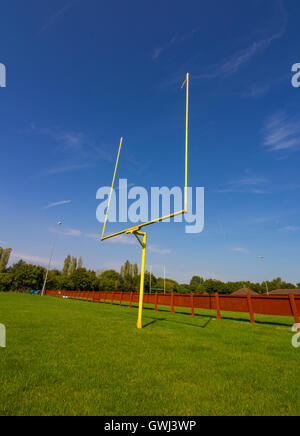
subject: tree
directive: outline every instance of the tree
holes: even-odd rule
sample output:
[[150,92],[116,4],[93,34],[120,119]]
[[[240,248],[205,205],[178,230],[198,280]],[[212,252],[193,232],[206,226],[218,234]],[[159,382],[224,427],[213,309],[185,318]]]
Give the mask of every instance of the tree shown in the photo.
[[163,292],[164,286],[165,283],[165,289],[167,293],[174,292],[178,292],[179,286],[179,285],[176,281],[169,279],[158,278],[156,283],[156,287],[162,290],[159,292]]
[[204,279],[199,276],[193,276],[190,282],[190,289],[191,291],[196,293],[199,286],[203,284],[204,280]]
[[2,272],[6,270],[12,250],[11,248],[7,248],[8,249],[4,249],[2,252],[0,263],[0,272]]
[[187,294],[191,292],[190,285],[188,284],[180,284],[178,288],[178,293],[183,294]]
[[126,292],[130,292],[135,290],[136,289],[135,284],[135,278],[130,274],[128,274],[123,277],[120,278],[122,278],[123,290]]
[[283,280],[279,277],[275,279],[274,278],[271,282],[267,282],[269,291],[275,290],[278,289],[295,289],[295,285],[282,281]]
[[78,260],[77,267],[77,269],[79,269],[83,268],[83,263],[81,255]]
[[65,258],[64,262],[64,266],[62,272],[63,275],[66,276],[69,274],[71,265],[71,256],[69,255]]
[[[150,292],[150,274],[147,270],[145,273],[144,280],[144,288],[145,292]],[[157,285],[157,281],[156,277],[152,274],[151,275],[151,286],[152,290],[153,288],[155,289]],[[138,277],[137,284],[137,290],[139,289],[140,283],[139,278],[140,280],[140,276],[136,276]]]
[[72,257],[71,265],[69,271],[69,275],[72,275],[75,271],[77,268],[77,259],[76,257]]
[[60,280],[61,274],[61,272],[57,270],[51,270],[48,272],[47,285],[47,289],[50,290],[55,290],[59,289]]
[[61,290],[74,290],[74,284],[72,280],[69,276],[63,275],[61,275],[58,280],[58,289]]
[[12,290],[12,286],[14,277],[13,273],[9,273],[7,272],[5,273],[0,273],[0,292],[6,292]]
[[25,260],[24,262],[21,258],[17,263],[13,264],[9,269],[8,267],[8,272],[15,273],[18,269],[21,266],[25,264]]
[[123,289],[125,292],[129,292],[135,290],[137,290],[138,267],[136,263],[132,264],[127,260],[121,268],[120,271],[120,275],[122,279],[122,283]]
[[33,265],[28,264],[24,264],[18,268],[14,275],[13,286],[15,290],[30,290],[32,289],[37,290],[42,288],[44,277],[46,271],[44,267]]
[[92,291],[97,290],[98,286],[96,275],[94,271],[88,271],[84,268],[79,268],[81,269],[76,269],[70,277],[71,280],[73,284],[75,292],[76,291]]
[[138,276],[138,265],[135,263],[133,266],[133,276],[136,277]]
[[102,273],[99,278],[99,287],[101,291],[107,291],[105,292],[113,291],[117,291],[120,290],[115,287],[122,283],[122,277],[116,271],[112,270],[109,270]]
[[138,267],[136,263],[135,264],[131,264],[127,259],[126,261],[122,267],[121,268],[120,273],[123,278],[127,276],[136,277],[138,274]]
[[203,285],[205,289],[205,293],[206,292],[210,294],[218,292],[220,293],[224,292],[224,283],[218,280],[213,279],[209,279],[204,282]]

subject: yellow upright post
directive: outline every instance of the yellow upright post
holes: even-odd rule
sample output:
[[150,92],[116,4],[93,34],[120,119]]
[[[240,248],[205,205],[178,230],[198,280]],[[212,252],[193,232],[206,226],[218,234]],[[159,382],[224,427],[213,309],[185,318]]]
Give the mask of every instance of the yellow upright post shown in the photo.
[[120,154],[122,146],[123,141],[123,137],[121,137],[117,157],[114,173],[111,188],[106,213],[105,219],[103,227],[102,235],[101,240],[105,239],[104,238],[104,234],[107,221],[110,204],[112,196],[112,194],[114,186],[115,178],[117,170],[119,159]]
[[137,235],[137,234],[142,235],[143,235],[142,250],[142,256],[141,273],[140,284],[139,305],[137,327],[138,329],[142,329],[142,315],[143,309],[144,291],[144,287],[145,267],[146,250],[147,238],[147,233],[145,232],[136,232],[135,235],[138,239],[140,241]]
[[182,88],[186,83],[186,117],[185,138],[185,183],[184,202],[184,212],[187,213],[188,205],[187,199],[188,179],[188,134],[189,114],[189,73],[187,73],[186,78],[183,84],[182,83]]

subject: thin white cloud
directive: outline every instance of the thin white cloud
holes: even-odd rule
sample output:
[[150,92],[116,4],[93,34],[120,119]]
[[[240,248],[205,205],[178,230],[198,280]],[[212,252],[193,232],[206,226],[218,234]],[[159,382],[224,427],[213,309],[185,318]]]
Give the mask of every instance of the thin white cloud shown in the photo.
[[261,194],[265,194],[269,192],[265,187],[270,181],[264,177],[259,177],[247,174],[247,175],[239,179],[232,181],[228,182],[227,186],[223,189],[219,189],[215,192],[222,193],[242,193]]
[[243,96],[246,97],[253,99],[257,99],[267,94],[269,91],[271,87],[269,84],[253,84],[244,92]]
[[56,137],[61,143],[65,148],[67,150],[74,151],[80,151],[86,142],[86,140],[85,135],[81,132],[63,132],[65,133],[58,134]]
[[228,77],[237,73],[243,65],[248,63],[257,55],[262,53],[270,47],[273,42],[283,37],[286,30],[287,18],[282,1],[278,1],[278,5],[282,19],[282,23],[278,31],[263,39],[253,41],[251,44],[244,48],[238,50],[230,56],[207,68],[207,70],[200,74],[192,76],[195,78],[201,79],[206,78],[211,79],[219,77]]
[[41,28],[39,33],[45,32],[47,30],[51,27],[55,25],[58,21],[68,10],[71,6],[72,6],[73,2],[70,2],[53,14]]
[[[113,238],[107,239],[106,242],[112,244],[116,244],[135,245],[136,243],[136,241],[134,237],[131,237],[125,234],[123,234]],[[96,233],[88,233],[84,235],[85,237],[99,241],[101,240],[101,235]]]
[[67,236],[71,236],[78,237],[82,235],[82,232],[80,230],[69,228],[62,230],[58,230],[55,228],[50,228],[49,231],[54,232],[58,232],[60,234]]
[[149,246],[149,251],[153,252],[153,253],[161,255],[170,254],[171,252],[171,250],[167,249],[162,249],[154,245],[150,245],[152,246]]
[[254,83],[249,86],[245,91],[243,94],[243,97],[254,99],[258,99],[270,92],[270,91],[273,87],[290,80],[290,74],[286,75],[275,78],[272,81],[269,77],[267,82],[261,83]]
[[[13,252],[11,256],[11,259],[18,260],[23,259],[21,260],[35,264],[48,265],[49,259],[50,258],[45,258],[37,256],[33,256],[28,254],[18,253]],[[58,261],[52,260],[51,264],[52,266],[61,267],[62,265],[62,263]]]
[[94,233],[88,233],[83,235],[86,237],[92,239],[99,240],[100,238],[100,234]]
[[160,55],[170,47],[176,42],[176,38],[175,35],[172,39],[165,44],[159,47],[154,50],[152,56],[152,60],[154,60],[158,59]]
[[111,243],[112,244],[120,244],[131,245],[135,245],[137,242],[134,236],[129,236],[125,234],[123,234],[118,236],[107,240],[107,242]]
[[71,203],[71,200],[63,200],[61,201],[56,202],[52,203],[51,203],[44,207],[44,209],[47,209],[62,205]]
[[262,224],[271,223],[278,224],[280,220],[280,216],[278,215],[273,215],[271,216],[264,216],[253,218],[247,221],[247,224]]
[[33,123],[32,123],[29,130],[21,132],[22,133],[40,135],[44,136],[53,143],[56,150],[56,154],[63,156],[61,160],[51,167],[40,171],[39,175],[53,175],[77,171],[93,167],[96,161],[104,161],[108,162],[112,161],[111,147],[105,146],[97,146],[82,132],[66,130],[46,128],[39,128]]
[[238,247],[234,247],[236,248],[232,248],[231,251],[236,252],[242,253],[245,254],[250,254],[250,251],[244,248]]
[[92,167],[94,165],[86,163],[88,164],[79,164],[61,165],[45,170],[39,173],[42,175],[50,175],[66,173],[80,170]]
[[270,151],[277,151],[300,150],[300,126],[299,117],[289,117],[285,111],[282,112],[278,112],[274,114],[266,120],[263,131],[264,136],[263,145]]
[[300,230],[300,227],[298,226],[286,226],[281,229],[282,230],[291,232],[295,232]]
[[250,177],[244,177],[235,181],[233,181],[229,182],[230,185],[239,186],[239,187],[250,186],[255,186],[263,184],[268,182],[268,180],[266,178],[262,177],[257,177],[254,176]]

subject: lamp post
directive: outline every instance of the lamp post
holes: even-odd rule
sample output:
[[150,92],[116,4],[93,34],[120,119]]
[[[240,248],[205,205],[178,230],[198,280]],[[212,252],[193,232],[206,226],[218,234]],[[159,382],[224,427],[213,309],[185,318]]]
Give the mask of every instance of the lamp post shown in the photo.
[[44,282],[41,294],[41,296],[44,296],[45,292],[45,289],[48,276],[49,271],[51,264],[51,263],[53,256],[55,247],[58,234],[58,230],[57,232],[58,227],[62,225],[62,222],[60,221],[57,222],[57,227],[55,231],[55,234],[53,243],[50,256],[48,265]]
[[[266,279],[265,282],[267,295],[269,295],[268,285]],[[265,256],[259,256],[258,258],[262,261],[262,265],[263,265],[264,257]],[[263,273],[264,271],[264,266],[263,268]]]

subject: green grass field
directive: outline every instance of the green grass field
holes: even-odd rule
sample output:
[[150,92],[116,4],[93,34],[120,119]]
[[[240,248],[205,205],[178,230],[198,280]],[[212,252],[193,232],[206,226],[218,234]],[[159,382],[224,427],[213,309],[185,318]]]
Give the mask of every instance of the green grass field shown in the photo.
[[138,308],[132,308],[90,303],[10,293],[0,295],[0,323],[5,324],[7,329],[7,349],[0,348],[0,415],[300,415],[300,376],[298,368],[300,359],[300,349],[294,349],[291,344],[293,319],[256,316],[259,323],[251,326],[246,315],[225,313],[226,319],[215,321],[213,312],[201,311],[194,319],[187,312],[173,315],[165,308],[157,313],[146,306],[144,313],[144,329],[139,331],[135,328]]

